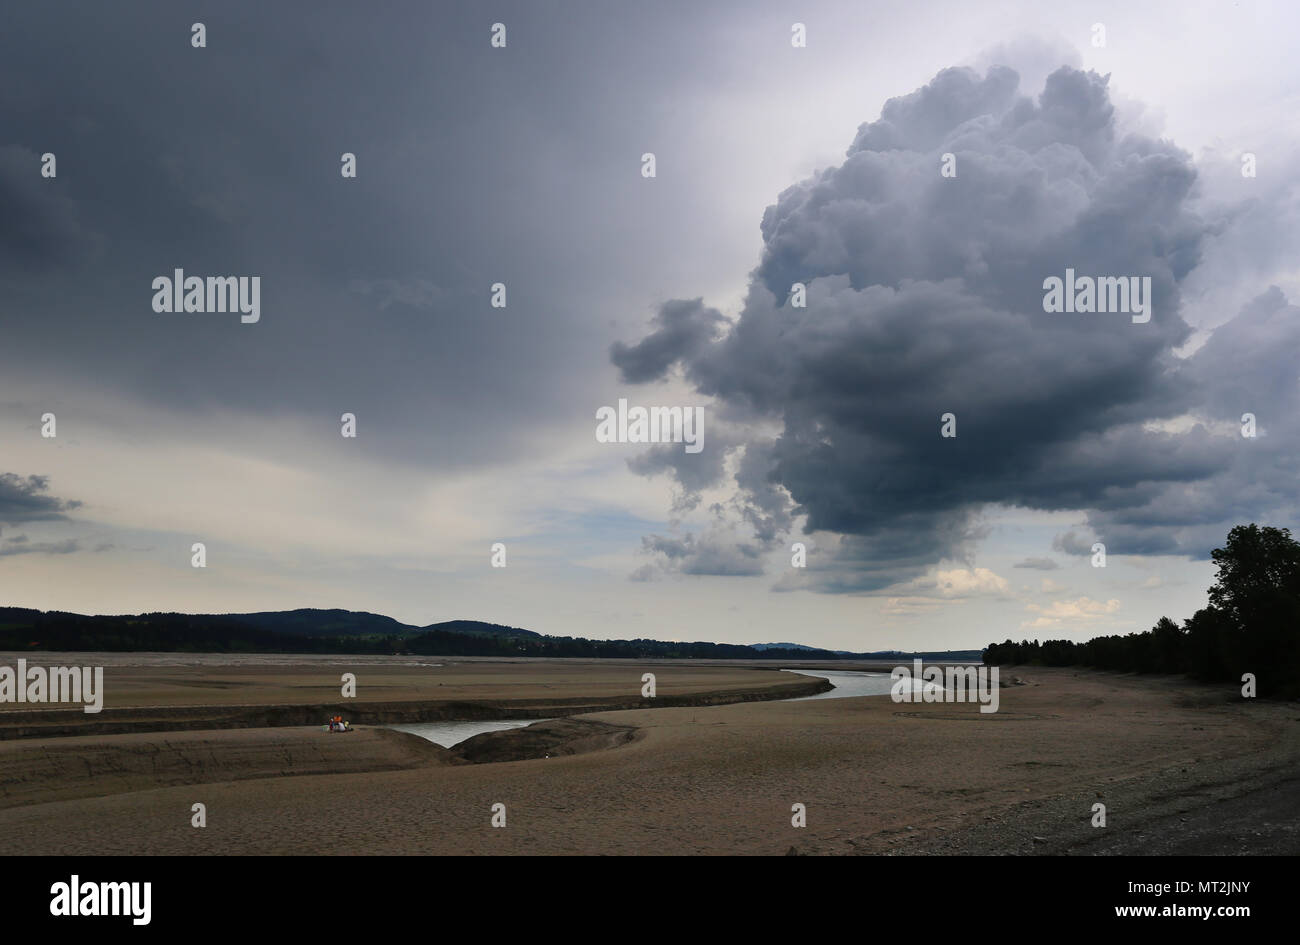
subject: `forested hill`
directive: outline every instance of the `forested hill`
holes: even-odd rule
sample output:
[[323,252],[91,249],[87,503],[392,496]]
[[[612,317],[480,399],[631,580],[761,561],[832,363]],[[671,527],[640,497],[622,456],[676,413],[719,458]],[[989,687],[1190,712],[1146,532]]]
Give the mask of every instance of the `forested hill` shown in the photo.
[[627,658],[692,658],[778,660],[911,659],[915,657],[979,661],[979,650],[920,654],[889,652],[859,653],[823,650],[796,644],[747,645],[649,640],[596,640],[563,636],[547,636],[524,629],[471,620],[455,620],[418,627],[372,613],[316,609],[240,614],[198,614],[156,613],[116,616],[94,616],[19,608],[0,608],[0,651],[102,651],[324,653]]

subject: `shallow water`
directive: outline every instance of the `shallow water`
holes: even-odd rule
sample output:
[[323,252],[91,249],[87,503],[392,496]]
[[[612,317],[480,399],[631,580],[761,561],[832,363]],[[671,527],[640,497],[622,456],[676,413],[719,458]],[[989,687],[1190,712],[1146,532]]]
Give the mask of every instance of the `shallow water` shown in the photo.
[[460,721],[453,720],[385,726],[390,729],[414,734],[447,748],[451,747],[476,735],[488,732],[500,731],[524,727],[546,719],[523,719],[519,720],[494,720]]
[[[448,748],[480,733],[526,727],[542,719],[523,719],[517,720],[469,721],[445,721],[386,726],[393,729],[415,734]],[[794,701],[888,695],[893,684],[890,674],[853,671],[787,670],[782,671],[829,679],[836,688],[829,691],[808,696],[775,701]]]
[[836,687],[832,690],[810,696],[798,697],[784,701],[799,701],[866,696],[889,695],[893,683],[890,674],[854,671],[822,671],[785,669],[781,671],[828,679]]

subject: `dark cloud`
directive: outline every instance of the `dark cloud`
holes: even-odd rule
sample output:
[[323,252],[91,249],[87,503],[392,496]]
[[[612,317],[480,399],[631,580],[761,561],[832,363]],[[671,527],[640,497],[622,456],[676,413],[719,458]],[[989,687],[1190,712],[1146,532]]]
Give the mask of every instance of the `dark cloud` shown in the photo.
[[662,377],[671,366],[680,360],[692,357],[714,339],[725,319],[717,310],[704,306],[701,298],[688,301],[671,301],[662,306],[654,318],[655,330],[635,345],[629,346],[616,341],[611,348],[611,360],[620,370],[621,379],[631,383],[641,383]]
[[[125,8],[82,4],[72,17],[35,3],[7,8],[0,43],[0,287],[8,312],[0,364],[11,381],[19,370],[71,397],[79,384],[106,398],[164,406],[200,429],[215,410],[269,416],[337,438],[336,419],[344,410],[357,413],[368,452],[433,471],[497,462],[534,451],[541,430],[591,414],[594,388],[608,381],[609,313],[633,292],[650,292],[660,258],[694,250],[688,239],[669,246],[659,216],[679,227],[679,207],[695,204],[681,174],[647,184],[638,171],[647,142],[673,147],[677,117],[659,104],[711,75],[712,66],[684,72],[677,58],[707,64],[716,46],[707,25],[731,14],[682,7],[702,29],[684,31],[661,9],[578,0],[562,18],[525,0],[506,0],[489,15],[467,8],[360,11],[347,4],[325,4],[309,16],[274,5],[208,10],[181,21],[170,3],[146,0]],[[254,326],[217,314],[155,314],[150,281],[178,267],[193,275],[256,275],[262,279],[262,319]],[[489,27],[497,18],[509,24],[509,48],[492,50]],[[58,179],[40,178],[39,155],[48,149],[58,155]],[[189,24],[199,18],[207,24],[207,49],[191,48]],[[357,179],[339,176],[343,152],[357,155]],[[491,285],[507,284],[508,307],[491,308]]]
[[880,120],[862,125],[848,152],[908,150],[930,150],[944,142],[956,128],[968,121],[1006,112],[1011,105],[1018,89],[1019,77],[1013,70],[1004,66],[993,66],[982,78],[968,68],[950,68],[942,71],[926,86],[912,93],[889,100],[882,109]]
[[[716,529],[709,529],[699,535],[686,534],[680,538],[654,535],[643,538],[643,550],[661,557],[660,571],[693,575],[713,575],[734,576],[757,575],[763,572],[761,556],[765,550],[760,543],[736,541],[735,536]],[[649,565],[633,573],[632,580],[646,580],[655,572]]]
[[722,478],[726,453],[726,447],[711,441],[707,448],[693,454],[686,453],[679,444],[665,444],[653,447],[628,460],[628,468],[639,475],[651,476],[661,473],[668,473],[682,486],[682,490],[675,502],[675,511],[687,511],[699,505],[699,492]]
[[1294,358],[1279,357],[1280,350],[1295,354],[1300,333],[1300,308],[1290,304],[1282,291],[1274,285],[1251,301],[1238,316],[1217,328],[1191,360],[1191,367],[1202,402],[1211,414],[1234,423],[1240,422],[1241,413],[1256,413],[1261,426],[1281,432],[1292,430],[1300,389],[1296,383],[1300,370]]
[[[942,559],[969,559],[980,511],[990,505],[1082,510],[1111,553],[1204,554],[1232,520],[1295,511],[1294,473],[1286,483],[1284,458],[1294,458],[1296,318],[1282,315],[1276,293],[1260,300],[1188,362],[1174,353],[1191,335],[1180,313],[1180,283],[1197,264],[1210,227],[1192,209],[1196,172],[1189,155],[1170,144],[1119,129],[1104,77],[1066,67],[1051,73],[1037,101],[1017,94],[1016,73],[996,66],[982,76],[969,69],[946,69],[922,90],[887,103],[879,120],[861,127],[844,163],[787,189],[762,217],[764,249],[740,318],[721,340],[699,346],[701,332],[669,334],[666,327],[706,310],[700,300],[665,305],[651,336],[616,353],[645,381],[663,377],[677,359],[695,388],[729,410],[780,428],[774,438],[753,427],[746,448],[749,464],[735,494],[751,516],[781,526],[802,515],[808,532],[842,536],[803,584],[835,592],[873,591],[913,577]],[[1152,313],[1148,324],[1133,323],[1130,313],[1052,314],[1043,312],[1043,281],[1070,268],[1080,275],[1151,277]],[[1260,403],[1278,435],[1254,452],[1255,475],[1264,467],[1267,497],[1246,484],[1246,450],[1214,425],[1229,403]],[[787,300],[794,282],[808,285],[807,308],[795,309]],[[956,415],[957,437],[940,437],[941,414]],[[956,155],[957,177],[940,176],[942,154]],[[1071,534],[1057,550],[1079,555],[1083,540]]]
[[62,520],[67,519],[65,512],[79,508],[82,503],[76,500],[65,500],[48,494],[48,476],[30,475],[25,478],[13,473],[0,473],[0,523],[16,524],[26,522]]
[[969,566],[973,563],[973,548],[976,542],[987,535],[987,527],[979,522],[976,509],[964,509],[943,517],[923,512],[903,513],[866,534],[841,534],[818,555],[810,555],[807,569],[786,577],[776,586],[777,590],[809,589],[832,593],[872,593],[920,579],[937,560],[936,549],[942,549],[942,556]]

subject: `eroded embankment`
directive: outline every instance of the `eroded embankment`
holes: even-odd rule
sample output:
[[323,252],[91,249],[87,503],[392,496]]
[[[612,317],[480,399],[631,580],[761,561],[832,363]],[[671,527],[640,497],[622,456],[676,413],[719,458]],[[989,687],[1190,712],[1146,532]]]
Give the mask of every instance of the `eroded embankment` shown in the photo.
[[0,743],[0,809],[170,787],[268,778],[392,771],[429,766],[480,764],[580,754],[617,747],[639,737],[636,728],[568,717],[541,722],[530,728],[480,734],[449,750],[415,735],[381,728],[360,728],[345,734],[327,732],[318,727],[227,730],[186,733],[139,733],[102,737],[73,737]]
[[308,729],[252,729],[175,734],[142,733],[103,737],[76,737],[0,743],[0,808],[182,785],[302,775],[402,770],[427,765],[466,763],[438,745],[408,734],[382,729],[365,729],[334,735],[316,727]]
[[351,722],[371,726],[454,720],[482,720],[565,717],[584,713],[625,709],[721,705],[743,702],[780,700],[819,693],[834,688],[825,678],[812,678],[755,689],[731,690],[653,698],[539,699],[468,701],[343,702],[311,704],[141,707],[105,708],[98,714],[86,714],[80,707],[0,711],[0,740],[220,729],[269,728],[320,724],[327,718],[341,714]]
[[451,749],[451,754],[458,758],[475,763],[492,763],[571,755],[614,748],[640,737],[639,731],[634,727],[576,718],[565,718],[536,723],[527,727],[480,734],[458,744]]

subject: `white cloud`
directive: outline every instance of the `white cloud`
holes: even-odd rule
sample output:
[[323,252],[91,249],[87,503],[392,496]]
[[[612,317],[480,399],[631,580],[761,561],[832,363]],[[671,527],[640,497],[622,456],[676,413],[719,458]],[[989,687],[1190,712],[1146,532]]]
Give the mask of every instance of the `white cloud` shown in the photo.
[[1113,598],[1103,602],[1084,596],[1074,600],[1056,601],[1045,607],[1030,603],[1025,608],[1041,615],[1032,621],[1024,622],[1021,627],[1040,629],[1059,627],[1067,623],[1088,623],[1101,620],[1119,610],[1122,602]]

